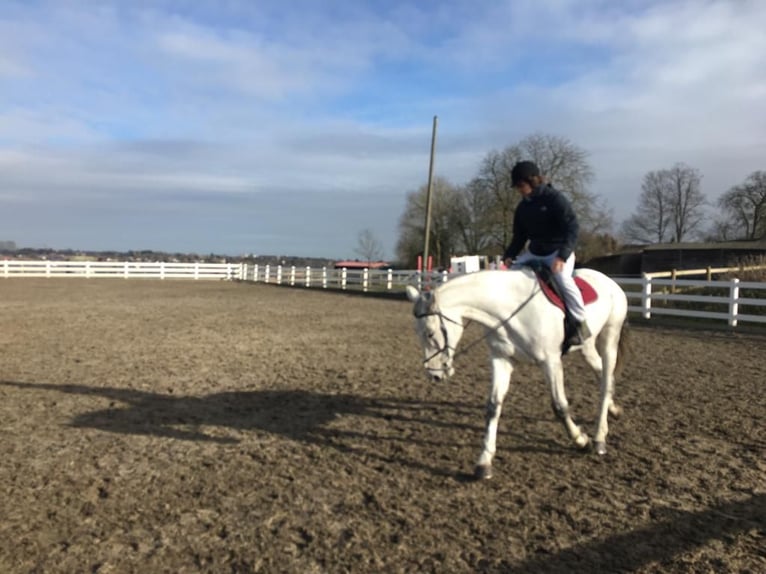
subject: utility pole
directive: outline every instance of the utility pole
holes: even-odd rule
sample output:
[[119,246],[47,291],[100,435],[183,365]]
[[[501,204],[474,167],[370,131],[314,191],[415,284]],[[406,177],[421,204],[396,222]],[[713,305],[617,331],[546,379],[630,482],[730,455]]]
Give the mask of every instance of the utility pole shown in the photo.
[[423,255],[423,261],[422,263],[424,271],[428,269],[429,251],[429,245],[431,218],[432,192],[433,173],[438,117],[434,116],[433,121],[432,136],[428,179],[426,205],[425,226],[425,231]]

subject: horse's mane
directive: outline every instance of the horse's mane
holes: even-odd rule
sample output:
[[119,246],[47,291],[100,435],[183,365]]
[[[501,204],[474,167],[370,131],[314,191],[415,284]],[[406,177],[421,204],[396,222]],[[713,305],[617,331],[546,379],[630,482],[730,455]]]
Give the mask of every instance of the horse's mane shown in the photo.
[[526,268],[521,269],[505,270],[482,270],[457,276],[438,286],[434,292],[447,291],[464,287],[467,285],[482,285],[489,286],[493,284],[515,281],[519,281],[523,276],[530,279],[534,277],[533,270]]

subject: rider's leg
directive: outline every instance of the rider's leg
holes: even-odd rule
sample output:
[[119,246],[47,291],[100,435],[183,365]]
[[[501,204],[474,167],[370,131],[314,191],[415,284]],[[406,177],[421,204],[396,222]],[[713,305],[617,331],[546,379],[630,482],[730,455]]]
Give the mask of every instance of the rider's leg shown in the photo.
[[583,341],[588,338],[591,334],[585,321],[585,308],[582,295],[574,280],[573,274],[575,261],[575,256],[573,253],[565,262],[564,267],[561,272],[553,274],[553,278],[558,286],[564,300],[568,312],[577,325],[576,326],[580,341],[573,341],[574,344]]
[[553,278],[556,282],[565,301],[565,304],[570,314],[577,322],[581,322],[585,320],[585,308],[581,292],[575,283],[573,276],[575,257],[573,253],[565,262],[564,266],[561,272],[553,274]]
[[515,258],[512,265],[511,264],[511,269],[521,269],[524,265],[528,264],[533,261],[543,259],[542,257],[532,254],[528,251],[524,251]]

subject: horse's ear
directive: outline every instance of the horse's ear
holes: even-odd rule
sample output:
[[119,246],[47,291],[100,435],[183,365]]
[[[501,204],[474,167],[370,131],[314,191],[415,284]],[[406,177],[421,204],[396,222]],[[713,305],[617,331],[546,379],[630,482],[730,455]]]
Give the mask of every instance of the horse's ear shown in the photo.
[[417,288],[411,285],[407,285],[406,288],[406,292],[407,296],[410,301],[414,302],[420,297],[420,293]]

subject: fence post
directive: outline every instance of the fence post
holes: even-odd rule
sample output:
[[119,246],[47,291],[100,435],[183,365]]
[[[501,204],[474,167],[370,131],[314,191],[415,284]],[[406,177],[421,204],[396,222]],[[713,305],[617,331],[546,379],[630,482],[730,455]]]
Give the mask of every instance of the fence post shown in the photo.
[[259,265],[260,264],[254,263],[253,272],[253,282],[258,282],[259,269]]
[[366,292],[368,291],[369,279],[369,270],[368,268],[364,268],[363,273],[363,291]]
[[327,268],[323,266],[322,271],[322,287],[326,289],[327,287]]
[[306,287],[310,287],[311,281],[311,267],[306,265],[305,270],[305,285]]
[[387,274],[387,290],[392,290],[393,282],[393,272],[391,268],[389,268]]
[[265,283],[269,283],[270,265],[268,264],[265,265],[264,274],[264,281]]
[[643,274],[643,288],[642,297],[643,317],[646,319],[650,319],[651,315],[651,277],[647,274]]
[[735,278],[731,280],[730,289],[729,314],[729,324],[732,328],[737,326],[738,305],[739,295],[739,279]]
[[347,268],[343,266],[341,273],[341,289],[345,290],[346,289],[347,279]]
[[291,266],[289,284],[293,287],[295,283],[296,271],[295,265]]
[[449,273],[446,269],[442,271],[442,283],[446,283],[448,281],[449,275]]
[[46,261],[46,277],[48,277],[48,279],[51,275],[51,263],[50,261]]
[[276,278],[277,284],[281,285],[283,272],[282,265],[278,265],[277,268],[277,273]]

